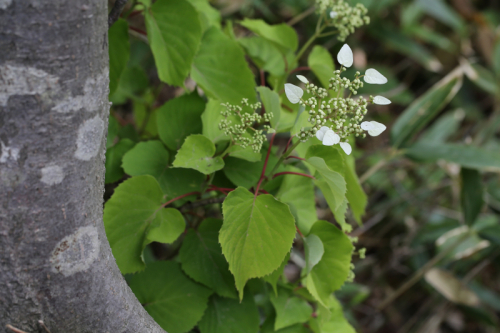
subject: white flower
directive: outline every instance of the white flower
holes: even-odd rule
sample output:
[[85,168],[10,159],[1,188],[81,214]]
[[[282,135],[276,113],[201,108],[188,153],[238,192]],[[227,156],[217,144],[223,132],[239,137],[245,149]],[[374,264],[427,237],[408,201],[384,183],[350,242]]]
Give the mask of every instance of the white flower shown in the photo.
[[292,84],[287,83],[286,85],[285,83],[285,93],[287,97],[292,104],[297,104],[303,96],[304,92],[301,88]]
[[296,75],[297,78],[302,82],[307,84],[308,83],[310,82],[303,76],[301,75]]
[[391,101],[388,99],[382,96],[375,96],[373,100],[374,104],[382,105],[386,105],[391,104]]
[[352,151],[352,148],[350,144],[346,142],[340,142],[340,145],[344,152],[348,155],[350,155]]
[[331,146],[340,142],[340,137],[334,131],[329,128],[325,126],[322,126],[316,133],[316,137],[321,141],[322,141],[323,145],[330,146]]
[[329,15],[332,19],[338,16],[338,13],[334,11],[331,11]]
[[370,68],[366,70],[364,78],[364,81],[370,84],[384,84],[388,81],[386,77],[385,77],[375,69]]
[[346,44],[345,43],[337,55],[337,59],[340,64],[346,67],[351,67],[353,63],[353,53],[350,47]]
[[368,131],[368,134],[371,136],[377,136],[381,134],[386,128],[386,126],[382,124],[375,121],[366,122],[366,121],[362,123],[361,124],[361,128],[364,130]]

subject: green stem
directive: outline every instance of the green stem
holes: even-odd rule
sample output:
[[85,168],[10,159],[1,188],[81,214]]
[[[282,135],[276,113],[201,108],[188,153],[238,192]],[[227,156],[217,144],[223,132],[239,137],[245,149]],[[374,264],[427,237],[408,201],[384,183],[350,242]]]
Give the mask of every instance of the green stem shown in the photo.
[[273,176],[275,172],[282,163],[293,151],[300,143],[301,142],[299,139],[298,141],[291,146],[290,146],[288,150],[284,152],[283,153],[278,161],[270,173],[270,177],[272,177]]
[[297,55],[294,60],[294,63],[298,63],[303,54],[314,41],[321,33],[325,28],[326,27],[322,27],[314,33],[306,43],[305,43],[297,54]]

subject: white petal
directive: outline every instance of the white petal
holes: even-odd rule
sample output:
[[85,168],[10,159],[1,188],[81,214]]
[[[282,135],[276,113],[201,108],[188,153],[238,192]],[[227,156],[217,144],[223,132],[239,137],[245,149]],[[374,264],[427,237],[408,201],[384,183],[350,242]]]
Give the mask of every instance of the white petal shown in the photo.
[[330,128],[326,127],[327,126],[322,126],[316,133],[316,138],[317,136],[318,140],[322,141],[325,134]]
[[347,155],[350,155],[352,151],[352,148],[350,144],[346,142],[341,142],[340,145],[341,147]]
[[380,105],[386,105],[391,104],[391,101],[388,99],[382,96],[375,96],[373,100],[374,103]]
[[330,19],[331,17],[332,19],[336,17],[337,17],[338,13],[334,11],[331,11],[329,15],[330,15]]
[[339,63],[346,67],[351,67],[353,63],[353,53],[350,47],[346,44],[345,43],[337,55],[337,59]]
[[371,68],[366,70],[364,78],[364,81],[370,84],[383,84],[387,83],[388,80],[380,73],[376,70]]
[[372,129],[368,130],[368,134],[372,136],[377,136],[384,132],[386,128],[386,126],[382,124],[375,121],[373,121],[369,122],[373,125]]
[[303,95],[303,90],[299,87],[292,84],[287,83],[286,85],[285,83],[285,92],[287,97],[292,104],[297,104],[300,100]]
[[361,127],[362,129],[367,131],[373,129],[374,127],[374,125],[370,122],[369,122],[366,121],[361,123]]
[[333,130],[330,129],[325,132],[322,142],[324,144],[322,145],[331,146],[340,142],[340,138]]
[[304,76],[300,75],[296,75],[296,76],[301,82],[305,83],[309,83],[309,81]]

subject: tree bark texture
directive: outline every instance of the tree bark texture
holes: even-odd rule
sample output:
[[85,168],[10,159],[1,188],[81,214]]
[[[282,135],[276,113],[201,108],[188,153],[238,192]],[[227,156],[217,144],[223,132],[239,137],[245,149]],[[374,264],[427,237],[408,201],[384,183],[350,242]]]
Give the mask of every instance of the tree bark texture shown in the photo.
[[107,0],[0,0],[0,332],[12,332],[6,325],[28,332],[46,332],[37,322],[41,319],[52,333],[107,332],[163,332],[142,307],[123,279],[112,255],[105,233],[102,219],[103,211],[104,167],[108,112],[108,54],[107,37],[108,21]]

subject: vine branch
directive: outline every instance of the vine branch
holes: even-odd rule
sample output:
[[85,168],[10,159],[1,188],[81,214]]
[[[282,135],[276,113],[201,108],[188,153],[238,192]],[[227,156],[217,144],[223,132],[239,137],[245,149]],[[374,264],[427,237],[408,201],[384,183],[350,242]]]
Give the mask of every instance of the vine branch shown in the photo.
[[118,19],[123,9],[127,2],[127,0],[116,0],[108,16],[108,28],[112,26]]
[[264,164],[259,181],[256,188],[255,193],[255,197],[257,196],[260,188],[261,184],[265,177],[265,173],[267,166],[270,154],[274,140],[276,133],[273,133],[270,140],[269,146]]

